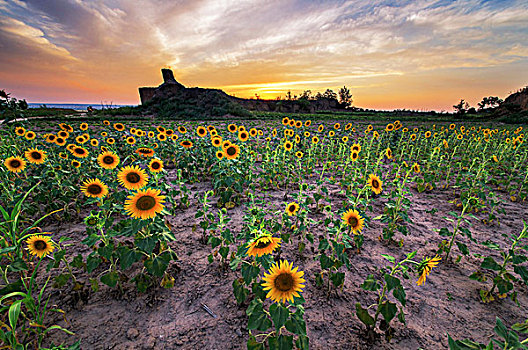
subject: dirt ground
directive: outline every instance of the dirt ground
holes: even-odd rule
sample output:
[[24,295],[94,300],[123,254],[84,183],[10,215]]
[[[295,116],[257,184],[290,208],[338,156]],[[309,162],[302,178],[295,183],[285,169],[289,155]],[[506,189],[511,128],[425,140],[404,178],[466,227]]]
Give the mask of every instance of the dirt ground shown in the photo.
[[[406,253],[416,250],[419,258],[433,255],[442,238],[431,229],[452,226],[443,218],[456,207],[447,201],[456,198],[452,190],[436,189],[429,193],[418,193],[412,187],[411,196],[409,235],[405,237],[398,233],[395,238],[405,240],[402,248],[382,242],[378,238],[384,224],[373,220],[364,231],[365,241],[361,253],[350,251],[352,267],[347,271],[343,290],[334,291],[330,294],[316,286],[315,274],[321,270],[309,246],[301,257],[294,243],[283,244],[281,258],[286,258],[306,273],[306,286],[304,290],[307,329],[311,349],[447,349],[447,332],[455,339],[469,338],[486,343],[492,334],[497,315],[507,326],[524,321],[528,312],[527,288],[517,284],[519,307],[509,299],[497,300],[488,305],[481,302],[478,294],[482,284],[467,277],[480,265],[480,260],[473,256],[463,257],[459,263],[444,261],[432,271],[424,285],[417,287],[416,278],[402,281],[408,298],[405,310],[407,326],[393,321],[396,331],[389,344],[381,336],[373,343],[367,343],[364,326],[355,315],[355,303],[360,302],[364,306],[374,303],[374,294],[363,291],[360,286],[369,273],[375,273],[375,267],[388,264],[381,254],[389,254],[402,259]],[[233,295],[232,282],[241,273],[219,268],[218,262],[211,264],[206,260],[211,248],[200,242],[201,230],[193,232],[192,227],[200,221],[194,217],[199,203],[194,199],[190,207],[171,219],[174,234],[177,240],[171,245],[180,259],[169,268],[176,280],[173,289],[156,288],[145,293],[138,293],[134,285],[127,285],[122,293],[102,285],[100,291],[94,293],[87,287],[80,293],[73,293],[67,287],[53,290],[51,302],[66,311],[67,323],[59,318],[55,321],[74,332],[74,337],[55,332],[50,335],[49,341],[71,343],[80,338],[82,349],[244,349],[248,338],[246,309],[247,305],[238,306]],[[489,239],[503,246],[507,244],[500,234],[517,234],[523,229],[522,218],[528,219],[527,203],[510,202],[506,193],[500,193],[506,214],[498,214],[501,224],[489,226],[473,219],[471,231],[479,243]],[[58,235],[72,237],[71,257],[80,252],[86,256],[90,252],[80,242],[85,236],[85,229],[80,217],[77,223],[50,222],[45,229]],[[286,191],[271,190],[265,193],[270,209],[283,211],[287,198]],[[244,205],[228,210],[232,220],[228,226],[235,233],[241,231]],[[374,211],[368,215],[372,218],[382,213],[384,198],[373,201]],[[482,246],[467,242],[472,253],[489,254],[489,250]],[[201,192],[211,187],[211,181],[191,185],[193,192]],[[329,185],[333,203],[337,200],[338,185]],[[317,237],[323,234],[322,227],[313,227],[312,233]],[[203,309],[202,304],[207,305],[218,317],[213,317]],[[435,214],[426,213],[432,208],[439,209]],[[452,256],[456,257],[459,251],[454,246]],[[175,176],[175,170],[171,170],[168,177]],[[479,219],[485,216],[476,214]]]

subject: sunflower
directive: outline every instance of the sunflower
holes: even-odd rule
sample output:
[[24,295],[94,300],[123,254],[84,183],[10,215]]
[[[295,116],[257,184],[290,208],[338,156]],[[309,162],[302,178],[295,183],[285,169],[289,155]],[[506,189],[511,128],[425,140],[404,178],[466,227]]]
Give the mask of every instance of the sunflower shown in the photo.
[[76,168],[78,168],[82,165],[81,164],[80,162],[76,160],[72,160],[71,163],[72,166]]
[[198,136],[203,137],[207,135],[207,130],[206,128],[202,126],[198,126],[196,130]]
[[218,137],[213,137],[211,141],[211,142],[214,147],[218,147],[222,146],[222,138],[217,136]]
[[388,132],[393,131],[395,128],[394,124],[390,123],[386,125],[385,131]]
[[340,129],[341,125],[340,127],[340,123],[335,123],[334,126],[335,131],[336,130]]
[[335,133],[332,129],[329,133],[329,137],[331,137],[335,136]]
[[265,273],[262,284],[263,290],[268,291],[266,298],[269,298],[276,302],[284,302],[288,301],[293,302],[295,297],[300,297],[299,291],[300,293],[304,287],[305,278],[303,280],[304,272],[302,271],[298,271],[298,267],[293,268],[293,264],[289,263],[285,260],[279,262],[275,262],[271,267],[268,273]]
[[286,151],[291,151],[293,147],[293,143],[289,141],[286,141],[283,146],[284,147]]
[[223,152],[219,150],[219,151],[216,152],[216,155],[217,159],[221,160],[222,159],[224,158],[224,152]]
[[420,264],[419,263],[418,269],[420,276],[420,277],[417,282],[418,285],[422,285],[426,280],[427,277],[431,271],[433,267],[437,266],[439,263],[441,259],[437,254],[434,258],[424,258]]
[[8,157],[4,162],[4,164],[10,172],[18,173],[24,170],[26,166],[26,162],[23,158],[19,157]]
[[97,161],[100,167],[111,170],[112,169],[116,168],[120,161],[120,159],[117,155],[112,152],[108,151],[102,153],[97,157]]
[[73,147],[71,152],[75,157],[80,158],[84,158],[88,157],[89,153],[88,152],[85,148],[78,146],[74,146],[76,147]]
[[147,135],[149,138],[153,138],[155,135],[156,134],[152,131],[149,131]]
[[378,176],[374,174],[371,174],[369,175],[368,184],[373,192],[376,194],[380,194],[382,191],[382,182]]
[[130,133],[135,135],[137,131],[135,128],[131,128],[130,131]]
[[159,133],[164,133],[166,129],[162,126],[159,126],[156,128]]
[[359,157],[359,153],[354,151],[352,153],[351,151],[350,157],[353,162],[357,161]]
[[209,125],[208,124],[207,129],[209,132],[214,131],[216,131],[216,129],[213,125]]
[[234,124],[229,124],[227,129],[228,129],[229,132],[234,133],[238,130],[238,127]]
[[403,127],[402,132],[407,133],[408,132],[408,128],[404,128]]
[[177,141],[179,137],[177,137],[179,136],[175,134],[171,136],[171,140],[173,141]]
[[275,137],[277,136],[277,131],[278,130],[274,129],[272,131],[272,136]]
[[456,125],[454,124],[450,124],[449,129],[451,130],[455,129]]
[[251,241],[247,245],[247,250],[246,254],[249,256],[253,256],[258,257],[262,256],[266,254],[271,254],[274,250],[280,246],[281,239],[273,237],[268,234],[263,234]]
[[113,126],[115,130],[119,131],[123,131],[125,128],[125,126],[121,123],[115,123]]
[[183,126],[178,126],[178,131],[182,134],[186,133],[187,131],[185,127]]
[[324,129],[324,125],[319,125],[318,130],[318,132],[322,132]]
[[296,121],[293,119],[291,119],[288,124],[290,124],[288,125],[292,127],[295,126]]
[[376,131],[373,132],[373,136],[376,140],[379,136],[379,133]]
[[27,131],[29,132],[26,132],[25,137],[27,140],[31,140],[35,139],[36,135],[35,132],[31,131]]
[[153,218],[164,209],[163,204],[165,196],[160,196],[161,190],[146,188],[148,189],[142,190],[138,190],[138,192],[132,195],[128,196],[128,198],[125,202],[125,206],[124,208],[128,215],[132,216],[134,218],[146,219]]
[[36,164],[42,164],[46,161],[47,155],[45,151],[40,150],[36,148],[31,148],[25,152],[25,156],[27,160],[31,163]]
[[425,138],[429,138],[431,135],[431,131],[427,131],[425,134]]
[[239,132],[246,131],[245,127],[242,125],[239,127]]
[[162,171],[163,171],[163,161],[155,158],[154,158],[150,161],[149,166],[149,170],[153,173],[158,173]]
[[296,202],[290,202],[286,207],[286,208],[285,212],[290,216],[296,215],[296,214],[300,207],[299,206]]
[[388,147],[385,151],[385,154],[388,159],[392,159],[392,150],[389,148]]
[[53,134],[50,134],[46,136],[46,139],[45,139],[47,143],[54,143],[57,137]]
[[301,128],[303,124],[302,125],[302,121],[296,121],[295,123],[295,127],[297,128]]
[[304,133],[305,138],[306,137],[310,137],[310,132],[306,131]]
[[360,233],[364,226],[364,218],[360,215],[358,211],[350,209],[348,211],[343,214],[342,218],[345,224],[349,226],[353,233],[356,234]]
[[304,125],[307,127],[309,127],[311,124],[311,120],[306,120],[308,121],[305,121]]
[[235,159],[239,156],[240,152],[240,148],[238,145],[234,144],[230,144],[229,146],[224,149],[224,156],[228,159],[233,160],[231,159]]
[[110,121],[106,120],[104,120],[103,123],[104,125],[109,126],[110,125]]
[[412,140],[410,141],[415,141],[416,139],[416,134],[411,134],[410,139]]
[[136,143],[136,141],[134,137],[132,136],[130,136],[126,138],[126,140],[127,144],[132,145]]
[[107,140],[107,144],[111,144],[110,145],[115,143],[115,139],[113,138],[108,138]]
[[222,148],[225,152],[225,150],[228,146],[232,144],[229,140],[226,140],[222,142]]
[[353,152],[358,152],[358,154],[361,150],[361,145],[357,143],[355,144],[350,147],[350,151]]
[[297,158],[301,159],[303,156],[303,152],[299,151],[298,150],[295,154]]
[[96,178],[92,179],[89,179],[85,181],[81,187],[81,191],[88,197],[101,198],[105,197],[108,193],[108,188],[106,184],[105,184],[100,180]]
[[138,154],[145,157],[153,157],[154,155],[154,150],[150,148],[145,147],[141,147],[137,149],[136,152]]
[[251,137],[256,137],[258,133],[257,129],[253,128],[251,128],[249,132]]
[[282,120],[282,124],[285,126],[286,126],[288,125],[290,121],[288,117],[284,117]]
[[28,245],[27,249],[28,249],[30,254],[39,257],[37,258],[42,258],[51,253],[52,253],[55,248],[52,241],[49,237],[42,235],[35,235],[26,239],[26,244]]
[[343,136],[342,138],[342,142],[345,143],[347,143],[349,139],[347,136]]
[[88,124],[86,123],[81,123],[80,126],[80,130],[84,131],[88,129]]
[[248,140],[249,136],[249,134],[245,131],[240,131],[238,134],[238,139],[242,142],[244,142]]
[[24,136],[26,132],[25,128],[21,127],[16,127],[15,132],[18,136]]
[[373,130],[373,127],[370,123],[367,128],[367,129],[369,132]]
[[72,132],[74,131],[73,127],[71,125],[63,123],[59,124],[59,125],[61,129],[71,133]]
[[75,140],[77,143],[82,144],[86,142],[87,140],[83,137],[85,136],[80,135],[76,137]]
[[315,144],[317,144],[319,142],[319,138],[316,136],[315,135],[312,139],[312,143]]
[[346,123],[345,130],[347,131],[351,129],[352,127],[352,123],[348,123],[347,125]]
[[183,147],[188,149],[192,147],[193,145],[193,143],[192,142],[188,140],[183,140],[185,141],[181,141],[180,144]]
[[121,169],[117,175],[118,182],[126,188],[132,190],[138,190],[142,188],[147,184],[148,180],[148,176],[143,169],[136,165],[137,166],[127,166]]
[[210,131],[210,135],[213,137],[218,135],[218,132],[214,129]]
[[57,136],[63,138],[63,139],[67,139],[69,137],[69,133],[66,131],[62,130],[57,133]]
[[90,142],[90,143],[93,147],[97,147],[99,145],[99,141],[96,139],[92,139]]
[[414,163],[413,166],[413,171],[416,173],[420,173],[421,171],[420,165],[418,163]]

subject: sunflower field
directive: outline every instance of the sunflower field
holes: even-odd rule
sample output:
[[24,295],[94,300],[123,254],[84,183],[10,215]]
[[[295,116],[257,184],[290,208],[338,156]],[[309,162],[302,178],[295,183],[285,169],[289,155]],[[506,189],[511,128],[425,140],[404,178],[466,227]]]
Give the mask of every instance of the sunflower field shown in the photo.
[[286,116],[281,120],[174,121],[116,120],[54,123],[39,121],[11,124],[0,129],[0,262],[0,348],[15,349],[323,349],[528,349],[528,149],[522,126],[502,126],[471,123],[390,123],[338,120],[299,120]]

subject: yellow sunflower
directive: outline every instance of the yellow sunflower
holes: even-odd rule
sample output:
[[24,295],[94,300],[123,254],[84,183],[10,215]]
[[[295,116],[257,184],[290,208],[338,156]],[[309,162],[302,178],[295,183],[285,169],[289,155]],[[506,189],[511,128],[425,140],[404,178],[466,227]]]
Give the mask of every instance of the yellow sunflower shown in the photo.
[[46,139],[45,139],[47,143],[54,143],[57,137],[53,134],[48,134],[50,135],[47,135]]
[[178,129],[178,131],[182,134],[186,133],[187,131],[185,127],[183,126],[179,126]]
[[112,152],[108,151],[102,153],[98,156],[97,161],[99,166],[105,169],[109,169],[110,170],[116,168],[120,161],[120,159],[117,155]]
[[47,155],[48,154],[44,151],[40,150],[36,148],[31,148],[25,152],[25,156],[27,160],[31,163],[36,164],[42,164],[46,161]]
[[[90,143],[93,147],[97,147],[99,145],[99,141],[96,139],[92,139],[90,142]],[[58,143],[58,140],[57,141]]]
[[293,146],[292,142],[288,141],[286,141],[283,146],[284,147],[286,151],[291,151],[293,147]]
[[196,130],[198,136],[203,137],[205,137],[207,134],[207,130],[206,128],[202,126],[198,126]]
[[293,264],[289,263],[285,260],[279,262],[275,262],[271,267],[268,273],[265,273],[262,284],[263,290],[268,291],[266,298],[270,298],[275,302],[284,302],[288,301],[293,302],[295,297],[300,297],[300,293],[305,286],[304,285],[305,280],[303,271],[298,271],[298,267],[293,268]]
[[238,134],[238,139],[242,142],[244,142],[248,140],[249,138],[249,134],[245,131],[240,131]]
[[88,124],[86,123],[81,123],[80,126],[80,130],[84,131],[88,129]]
[[235,124],[229,124],[228,127],[228,131],[232,133],[233,133],[237,132],[238,128]]
[[439,263],[441,259],[437,254],[434,258],[424,258],[418,267],[418,271],[420,275],[420,277],[417,282],[417,285],[421,285],[425,282],[427,277],[431,271],[433,267],[437,266]]
[[73,147],[71,152],[75,157],[80,158],[84,158],[88,157],[89,153],[85,148],[78,146],[74,146],[76,147]]
[[316,136],[315,135],[312,139],[312,144],[317,144],[319,142],[319,138]]
[[340,127],[340,123],[335,123],[334,126],[335,131],[336,130],[340,129],[341,125]]
[[299,206],[296,202],[290,202],[286,207],[285,212],[290,216],[296,215],[296,214],[300,207]]
[[36,135],[35,132],[31,131],[27,131],[29,132],[26,132],[25,137],[27,140],[31,140],[35,139]]
[[270,235],[266,234],[258,237],[247,244],[248,251],[245,253],[249,256],[253,256],[258,257],[262,256],[266,254],[271,254],[274,250],[280,246],[281,239],[273,237]]
[[115,139],[113,138],[108,138],[107,141],[108,145],[109,143],[110,145],[115,143]]
[[18,136],[24,136],[26,132],[25,128],[21,127],[16,127],[15,132]]
[[194,145],[193,144],[192,142],[188,140],[183,140],[185,141],[181,141],[180,144],[182,146],[185,148],[189,149],[190,148]]
[[108,193],[108,189],[107,185],[100,180],[96,178],[92,179],[89,179],[84,182],[80,189],[87,197],[101,198],[105,197]]
[[249,134],[250,132],[250,136],[252,137],[256,137],[258,133],[257,129],[253,128],[251,128]]
[[154,158],[150,161],[149,166],[149,170],[153,173],[158,173],[162,171],[163,171],[163,161],[155,158]]
[[288,125],[290,121],[288,117],[284,117],[282,120],[282,124],[285,126]]
[[141,147],[136,150],[136,153],[144,157],[153,157],[154,155],[154,150],[150,148],[146,147]]
[[71,163],[72,166],[76,168],[78,168],[82,165],[81,164],[80,162],[76,160],[72,160]]
[[213,137],[211,141],[211,142],[214,147],[218,147],[222,146],[222,138],[218,136],[217,137]]
[[416,173],[420,173],[421,171],[420,165],[418,163],[414,163],[413,166],[413,171]]
[[358,211],[350,209],[348,211],[344,213],[342,218],[345,224],[350,227],[353,233],[356,234],[360,233],[364,226],[364,218],[360,215]]
[[221,160],[222,159],[224,158],[224,152],[223,152],[219,150],[219,151],[216,152],[216,155],[217,159]]
[[118,182],[123,186],[128,189],[133,190],[138,190],[142,188],[147,184],[148,180],[148,176],[143,169],[136,165],[137,166],[127,166],[121,169],[117,175]]
[[298,150],[295,154],[297,158],[301,159],[303,156],[303,152],[299,151]]
[[359,157],[359,153],[354,151],[352,152],[351,153],[350,158],[353,162],[357,161]]
[[386,133],[387,132],[393,131],[395,127],[392,123],[388,123],[385,129]]
[[306,120],[308,121],[305,121],[304,125],[307,127],[309,127],[311,124],[311,120]]
[[357,143],[353,145],[350,148],[351,152],[358,152],[358,154],[361,150],[361,145]]
[[239,156],[240,152],[240,148],[238,145],[234,144],[230,144],[229,146],[224,149],[224,156],[228,159],[233,160],[231,159],[235,159]]
[[119,131],[123,131],[125,128],[125,126],[121,123],[115,123],[113,126],[115,130]]
[[160,195],[161,191],[156,189],[148,188],[144,190],[138,190],[138,192],[132,195],[128,196],[128,198],[125,202],[125,210],[127,214],[134,218],[147,219],[153,218],[164,209],[163,204],[165,197]]
[[388,147],[385,151],[385,154],[388,159],[392,159],[392,150],[389,148]]
[[12,172],[16,173],[21,172],[25,169],[26,165],[26,161],[23,158],[19,157],[8,157],[4,162],[4,164],[10,172]]
[[42,258],[51,253],[52,253],[55,248],[52,241],[49,237],[42,235],[35,235],[26,239],[27,248],[30,254],[39,257],[37,258]]
[[369,175],[368,184],[373,192],[376,194],[380,194],[382,191],[382,182],[378,176],[374,174],[371,174]]

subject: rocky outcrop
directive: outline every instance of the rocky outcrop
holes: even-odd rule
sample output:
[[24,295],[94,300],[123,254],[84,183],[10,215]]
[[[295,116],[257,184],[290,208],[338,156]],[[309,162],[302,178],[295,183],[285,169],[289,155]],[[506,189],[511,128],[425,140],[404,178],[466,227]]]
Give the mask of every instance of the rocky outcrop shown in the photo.
[[528,112],[528,86],[508,96],[496,111],[496,115],[502,116],[511,114]]

